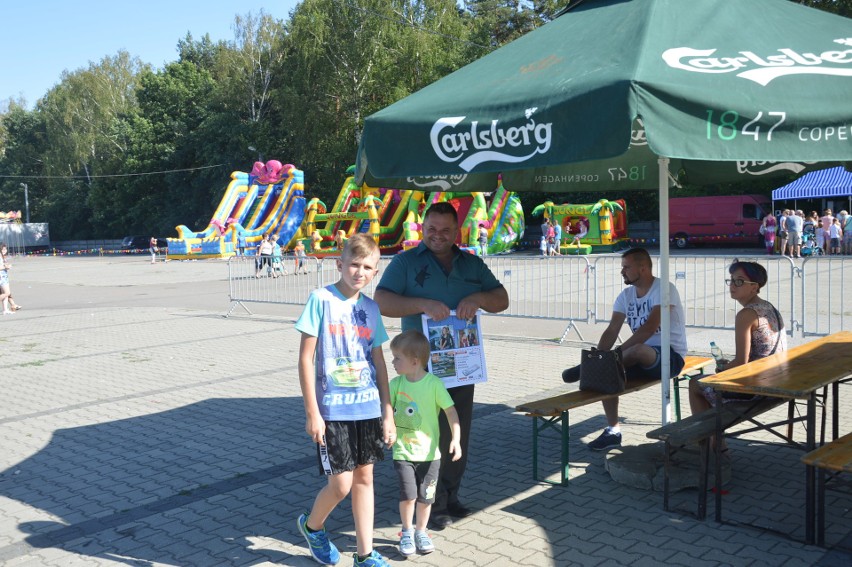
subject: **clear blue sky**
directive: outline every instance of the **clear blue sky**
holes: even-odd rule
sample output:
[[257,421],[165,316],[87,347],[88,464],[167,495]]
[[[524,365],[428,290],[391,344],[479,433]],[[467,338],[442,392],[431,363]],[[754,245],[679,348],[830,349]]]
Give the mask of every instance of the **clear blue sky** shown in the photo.
[[29,109],[52,87],[59,82],[62,70],[75,71],[116,53],[122,49],[157,68],[177,59],[176,45],[189,31],[196,40],[208,33],[212,40],[234,40],[232,27],[235,15],[258,14],[261,9],[277,19],[287,20],[298,0],[149,0],[82,0],[70,1],[44,0],[3,1],[2,14],[3,29],[0,33],[0,109],[9,98],[25,97]]

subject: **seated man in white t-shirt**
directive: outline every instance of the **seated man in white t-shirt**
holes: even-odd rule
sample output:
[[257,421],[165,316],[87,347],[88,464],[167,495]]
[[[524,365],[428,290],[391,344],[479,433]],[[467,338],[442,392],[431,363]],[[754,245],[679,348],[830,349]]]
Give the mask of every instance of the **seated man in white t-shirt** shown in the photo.
[[[626,288],[616,298],[610,323],[602,335],[597,346],[598,350],[611,350],[614,346],[620,330],[626,322],[633,334],[621,345],[624,363],[628,378],[641,377],[661,378],[661,295],[660,280],[653,275],[650,255],[644,248],[632,248],[622,254],[622,275]],[[677,290],[673,284],[669,283],[671,308],[670,351],[670,369],[671,377],[678,375],[682,369],[687,349],[684,313]],[[604,450],[621,445],[622,438],[618,422],[618,397],[601,401],[609,424],[603,433],[587,445],[594,450]],[[564,382],[574,382],[580,380],[579,366],[564,370],[562,375]]]

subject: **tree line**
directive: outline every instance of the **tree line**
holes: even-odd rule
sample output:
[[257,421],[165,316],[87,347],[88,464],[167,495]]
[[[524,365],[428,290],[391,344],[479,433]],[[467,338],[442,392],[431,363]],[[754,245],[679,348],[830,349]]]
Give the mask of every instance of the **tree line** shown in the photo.
[[[28,111],[26,101],[10,100],[0,106],[0,209],[23,209],[22,181],[27,184],[32,222],[49,222],[52,240],[113,238],[128,234],[173,236],[176,224],[205,228],[233,170],[249,171],[254,160],[278,159],[306,171],[306,194],[331,202],[339,192],[348,166],[354,162],[364,118],[552,19],[569,0],[350,0],[302,0],[284,21],[262,12],[234,17],[232,40],[214,42],[206,35],[198,40],[189,34],[177,40],[176,60],[157,69],[122,50],[84,68],[63,72],[58,82]],[[801,2],[849,16],[852,0],[806,0]],[[565,196],[525,195],[525,211],[548,199],[560,200]],[[648,206],[646,196],[637,200],[637,210]]]

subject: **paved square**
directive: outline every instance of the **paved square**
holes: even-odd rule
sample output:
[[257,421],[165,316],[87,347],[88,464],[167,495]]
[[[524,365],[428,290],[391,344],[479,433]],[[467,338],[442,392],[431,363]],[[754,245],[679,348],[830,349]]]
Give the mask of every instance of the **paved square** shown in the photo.
[[[145,255],[101,258],[62,257],[16,259],[11,285],[23,310],[0,321],[0,565],[24,566],[129,565],[149,566],[314,565],[295,527],[295,517],[309,506],[324,481],[316,473],[315,450],[306,435],[296,367],[299,337],[293,326],[301,307],[253,303],[251,316],[237,308],[228,319],[228,263],[217,261],[171,262],[151,265]],[[531,481],[531,421],[512,410],[519,402],[563,391],[560,370],[579,359],[580,342],[556,343],[563,327],[559,322],[491,316],[484,319],[490,382],[477,388],[470,460],[462,495],[477,513],[434,535],[437,552],[407,561],[432,566],[505,565],[552,566],[575,565],[851,565],[852,496],[830,492],[828,543],[834,551],[797,543],[803,540],[804,472],[799,452],[779,446],[732,440],[734,477],[725,496],[725,526],[708,520],[662,511],[662,495],[616,484],[604,469],[604,456],[584,447],[605,424],[600,406],[589,406],[572,412],[571,483],[564,489]],[[405,560],[396,550],[399,526],[396,477],[388,460],[376,468],[376,547],[395,564]],[[659,425],[659,390],[651,388],[622,399],[625,444],[647,443],[645,432]],[[355,541],[348,501],[335,512],[327,525],[349,566]],[[673,505],[692,510],[696,494],[688,490],[674,495]],[[843,392],[840,425],[848,432],[852,400]],[[689,329],[699,352],[706,351],[708,333]],[[555,445],[542,456],[557,475],[559,456]],[[291,276],[290,284],[310,288],[316,279]],[[604,327],[584,329],[583,336],[594,341]]]

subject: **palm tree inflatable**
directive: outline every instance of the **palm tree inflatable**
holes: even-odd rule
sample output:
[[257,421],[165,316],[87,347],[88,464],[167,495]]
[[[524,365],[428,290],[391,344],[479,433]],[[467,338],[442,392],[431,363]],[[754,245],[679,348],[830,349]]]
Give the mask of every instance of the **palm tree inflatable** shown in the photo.
[[612,233],[612,218],[615,211],[624,211],[623,207],[616,202],[600,199],[592,208],[590,212],[597,215],[599,220],[599,230],[602,244],[609,245],[613,244]]

